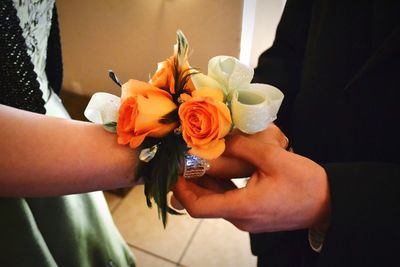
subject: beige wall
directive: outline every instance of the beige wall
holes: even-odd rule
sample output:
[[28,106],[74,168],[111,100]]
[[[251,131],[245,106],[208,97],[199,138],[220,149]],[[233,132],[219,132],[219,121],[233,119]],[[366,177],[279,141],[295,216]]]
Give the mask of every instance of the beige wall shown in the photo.
[[186,35],[193,50],[190,60],[191,65],[206,71],[208,59],[216,55],[224,54],[239,57],[243,0],[59,0],[57,3],[61,30],[64,64],[64,89],[88,95],[98,91],[106,91],[119,95],[119,88],[110,81],[107,74],[107,69],[113,69],[122,81],[132,78],[143,80],[148,80],[149,74],[155,71],[156,63],[163,60],[172,54],[176,30],[181,29]]
[[244,63],[252,67],[256,67],[258,62],[258,58],[262,52],[263,52],[273,44],[274,39],[277,26],[281,17],[286,0],[244,0],[243,9],[241,44],[240,60]]
[[251,51],[250,66],[256,67],[258,62],[258,58],[262,52],[263,52],[272,45],[275,38],[276,28],[278,24],[282,14],[286,0],[256,0],[254,30]]

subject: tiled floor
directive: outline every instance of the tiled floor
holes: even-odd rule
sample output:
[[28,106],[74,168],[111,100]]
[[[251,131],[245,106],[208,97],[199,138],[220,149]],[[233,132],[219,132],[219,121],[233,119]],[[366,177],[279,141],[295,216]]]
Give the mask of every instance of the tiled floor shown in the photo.
[[191,218],[187,215],[177,216],[169,216],[167,227],[164,229],[155,208],[149,209],[146,204],[142,185],[134,188],[123,198],[105,191],[105,195],[115,222],[121,233],[137,258],[138,267],[144,267],[195,266],[222,267],[226,266],[233,267],[249,267],[256,266],[256,258],[251,255],[248,234],[237,229],[229,223],[221,219],[205,219],[201,220]]
[[[149,209],[146,204],[142,186],[135,186],[124,198],[108,192],[104,192],[115,222],[121,233],[137,258],[137,267],[171,267],[176,266],[205,267],[251,267],[256,266],[256,258],[251,255],[248,234],[237,229],[229,223],[221,219],[207,219],[203,220],[193,219],[187,215],[179,216],[170,216],[165,230],[158,217],[156,209]],[[84,120],[83,111],[89,101],[89,97],[74,94],[67,91],[62,91],[61,97],[65,106],[73,119]]]

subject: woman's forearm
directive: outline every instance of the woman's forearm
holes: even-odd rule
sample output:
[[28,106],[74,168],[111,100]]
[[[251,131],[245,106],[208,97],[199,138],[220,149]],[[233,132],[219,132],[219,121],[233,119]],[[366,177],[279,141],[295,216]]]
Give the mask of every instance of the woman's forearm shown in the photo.
[[1,145],[0,162],[0,196],[49,196],[109,189],[133,185],[135,167],[137,162],[137,157],[134,151],[128,147],[117,144],[115,135],[105,131],[101,126],[78,121],[55,118],[24,111],[0,105],[0,141]]

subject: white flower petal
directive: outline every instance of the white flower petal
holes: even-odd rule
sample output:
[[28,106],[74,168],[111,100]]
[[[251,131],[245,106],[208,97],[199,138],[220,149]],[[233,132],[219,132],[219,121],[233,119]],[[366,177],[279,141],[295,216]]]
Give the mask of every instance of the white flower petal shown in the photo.
[[95,93],[90,100],[84,112],[85,117],[90,121],[96,123],[100,124],[104,124],[112,122],[117,122],[118,118],[118,114],[120,105],[120,98],[114,95],[107,93]]
[[258,83],[251,83],[249,89],[252,90],[264,92],[267,97],[268,97],[270,104],[270,116],[275,120],[281,104],[284,98],[284,94],[277,88],[271,85]]
[[242,63],[237,59],[233,57],[227,56],[217,56],[210,59],[208,66],[208,75],[217,81],[224,86],[228,94],[235,90],[246,85],[250,84],[251,81],[254,75],[254,69]]
[[231,109],[233,122],[236,127],[243,132],[251,134],[261,131],[267,128],[269,124],[275,120],[278,111],[284,97],[282,92],[278,89],[270,85],[264,84],[251,84],[248,89],[236,90],[233,94],[231,105]]

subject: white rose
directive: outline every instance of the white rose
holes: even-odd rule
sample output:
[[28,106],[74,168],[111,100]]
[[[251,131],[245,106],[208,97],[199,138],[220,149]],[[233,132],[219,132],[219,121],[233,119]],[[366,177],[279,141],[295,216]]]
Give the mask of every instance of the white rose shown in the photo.
[[208,66],[208,76],[200,73],[192,76],[192,81],[197,90],[203,87],[209,87],[218,88],[223,91],[231,110],[233,122],[235,126],[242,131],[249,134],[258,132],[266,129],[271,122],[275,120],[278,111],[284,97],[282,92],[278,89],[270,85],[264,84],[250,84],[254,74],[254,70],[233,57],[225,56],[217,56],[210,59]]

